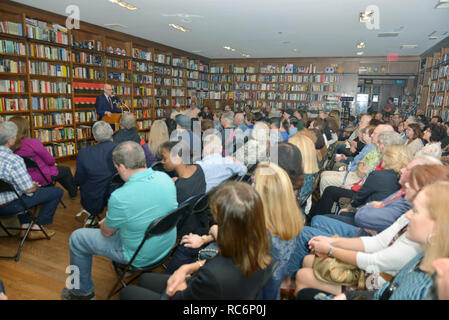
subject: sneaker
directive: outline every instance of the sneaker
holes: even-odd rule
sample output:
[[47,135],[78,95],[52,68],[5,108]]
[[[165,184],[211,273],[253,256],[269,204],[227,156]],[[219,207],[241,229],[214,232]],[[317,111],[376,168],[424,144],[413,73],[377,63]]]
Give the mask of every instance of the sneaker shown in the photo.
[[91,293],[87,295],[76,295],[72,293],[72,291],[66,288],[65,287],[62,291],[61,298],[64,300],[96,300],[96,297],[94,292]]

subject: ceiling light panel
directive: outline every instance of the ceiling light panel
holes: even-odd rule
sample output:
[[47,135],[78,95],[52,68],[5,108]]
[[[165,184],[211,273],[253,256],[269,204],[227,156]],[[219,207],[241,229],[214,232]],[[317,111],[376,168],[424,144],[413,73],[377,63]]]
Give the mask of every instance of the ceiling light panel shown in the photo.
[[169,26],[177,30],[184,32],[188,32],[191,30],[184,27],[174,24],[169,24]]
[[127,2],[120,0],[107,0],[110,2],[116,4],[129,10],[137,10],[138,8],[131,4]]

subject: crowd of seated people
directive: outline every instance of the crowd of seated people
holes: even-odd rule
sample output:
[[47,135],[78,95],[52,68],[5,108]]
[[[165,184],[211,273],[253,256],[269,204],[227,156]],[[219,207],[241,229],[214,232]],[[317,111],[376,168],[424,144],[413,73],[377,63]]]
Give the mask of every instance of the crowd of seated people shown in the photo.
[[[424,115],[404,117],[395,112],[364,114],[343,123],[338,112],[320,113],[314,117],[300,110],[257,109],[247,106],[240,111],[228,105],[221,110],[200,109],[194,103],[186,112],[177,107],[173,118],[155,121],[147,137],[141,138],[136,131],[135,118],[131,113],[123,117],[115,135],[109,124],[98,120],[93,126],[93,135],[97,144],[79,150],[72,188],[67,170],[55,166],[57,171],[49,171],[49,178],[60,183],[73,196],[79,186],[82,207],[90,216],[102,219],[95,228],[79,228],[70,236],[70,264],[80,268],[80,288],[62,290],[63,299],[95,299],[92,275],[92,255],[104,256],[118,263],[127,263],[142,240],[146,229],[151,222],[199,196],[209,195],[208,211],[181,220],[182,224],[168,233],[148,241],[134,263],[136,267],[149,265],[173,249],[165,274],[143,274],[135,286],[129,286],[121,290],[120,299],[278,299],[286,293],[297,299],[407,299],[426,299],[432,296],[431,286],[447,281],[447,234],[441,226],[449,224],[449,216],[445,199],[449,194],[449,171],[445,157],[449,155],[448,127],[438,116],[428,120]],[[53,185],[44,189],[18,156],[28,145],[29,133],[22,131],[19,120],[0,122],[0,178],[11,182],[30,204],[43,203],[33,237],[40,240],[39,227],[51,224],[63,191]],[[317,275],[318,262],[323,256],[365,273],[363,286],[349,287],[343,283],[326,281]],[[0,218],[15,214],[17,198],[12,195],[0,194]],[[123,182],[116,190],[109,190],[112,179],[118,176]],[[25,215],[19,215],[22,227],[27,227],[30,222]],[[439,298],[448,296],[442,289]]]

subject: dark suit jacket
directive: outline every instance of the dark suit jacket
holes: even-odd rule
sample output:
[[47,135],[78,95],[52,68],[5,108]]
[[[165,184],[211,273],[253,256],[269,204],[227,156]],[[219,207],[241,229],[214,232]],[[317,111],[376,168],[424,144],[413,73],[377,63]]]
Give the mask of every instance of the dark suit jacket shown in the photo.
[[99,118],[99,120],[101,120],[106,112],[108,111],[112,113],[121,113],[121,111],[117,108],[115,104],[112,104],[112,108],[104,93],[96,98],[96,111]]
[[231,259],[218,255],[215,258],[209,259],[203,267],[188,281],[188,285],[185,290],[176,292],[172,299],[183,300],[216,300],[220,299],[225,300],[253,300],[258,299],[264,284],[263,280],[269,268],[268,267],[263,270],[259,270],[248,277],[244,277],[241,271],[234,264]]
[[400,184],[398,182],[398,177],[396,173],[392,170],[375,170],[370,173],[367,178],[361,189],[353,196],[351,201],[351,205],[355,208],[372,201],[380,201],[386,198],[390,195],[394,193],[401,188]]
[[79,150],[77,157],[77,161],[75,177],[75,183],[80,186],[81,204],[85,210],[94,215],[98,214],[102,212],[107,203],[106,193],[109,182],[112,176],[117,172],[112,161],[112,152],[116,144],[112,142],[105,142]]
[[116,132],[113,136],[114,143],[118,144],[122,142],[129,141],[133,141],[140,144],[141,140],[141,139],[136,129],[121,129]]

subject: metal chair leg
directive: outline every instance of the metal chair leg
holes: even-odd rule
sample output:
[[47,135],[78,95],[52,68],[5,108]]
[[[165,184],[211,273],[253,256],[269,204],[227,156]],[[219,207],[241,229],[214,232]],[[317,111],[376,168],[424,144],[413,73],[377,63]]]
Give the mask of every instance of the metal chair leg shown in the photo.
[[25,234],[20,243],[19,246],[15,259],[16,262],[18,262],[20,257],[20,255],[23,245],[25,241],[28,236],[29,232],[30,232],[33,225],[33,223],[30,223],[27,229]]
[[13,234],[9,233],[8,229],[0,222],[0,226],[9,237],[13,236],[11,235]]
[[63,207],[63,208],[67,208],[63,201],[62,202],[62,198],[60,202]]

